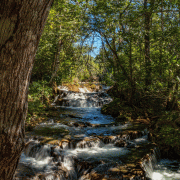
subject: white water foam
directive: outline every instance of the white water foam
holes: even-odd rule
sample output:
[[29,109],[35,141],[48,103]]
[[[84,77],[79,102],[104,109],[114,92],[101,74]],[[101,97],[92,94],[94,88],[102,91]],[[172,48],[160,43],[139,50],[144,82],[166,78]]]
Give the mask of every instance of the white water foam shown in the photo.
[[57,88],[60,90],[65,91],[69,91],[68,87],[64,86],[58,86]]
[[85,87],[83,88],[79,88],[79,91],[83,93],[90,93],[90,91]]
[[147,143],[148,142],[147,138],[148,140],[148,136],[146,135],[143,136],[139,138],[134,139],[134,141],[136,144],[140,144]]
[[180,162],[168,160],[169,159],[164,159],[159,162],[158,162],[156,166],[152,172],[150,178],[153,180],[180,180]]
[[107,159],[111,158],[118,157],[125,155],[130,151],[125,148],[120,148],[116,147],[112,144],[108,144],[101,147],[97,146],[89,148],[83,148],[69,149],[65,151],[66,155],[70,156],[74,156],[78,158],[87,159],[97,159],[95,160]]
[[31,157],[27,156],[23,153],[22,152],[20,159],[20,163],[29,164],[27,165],[33,168],[42,170],[46,168],[47,166],[51,164],[52,160],[52,158],[48,156],[49,157],[44,158],[41,160]]
[[[76,93],[77,92],[68,91],[64,92],[62,97],[61,106],[65,107],[69,106],[74,107],[101,107],[103,105],[108,103],[112,101],[112,99],[109,95],[104,92],[99,93],[93,92],[93,93],[88,91],[86,88],[80,88],[80,92]],[[58,100],[59,96],[57,96],[54,101],[53,104],[54,105]]]
[[142,164],[143,167],[146,172],[147,177],[148,177],[153,180],[180,180],[180,162],[173,160],[175,161],[172,161],[168,159],[161,159],[158,163],[158,161],[160,158],[160,153],[158,149],[156,148],[155,148],[153,153],[149,156],[149,160],[146,159]]

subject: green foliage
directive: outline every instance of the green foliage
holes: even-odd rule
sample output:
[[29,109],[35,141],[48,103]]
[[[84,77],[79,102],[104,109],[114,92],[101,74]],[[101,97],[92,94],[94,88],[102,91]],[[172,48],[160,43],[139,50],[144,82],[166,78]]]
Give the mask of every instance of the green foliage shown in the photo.
[[123,101],[122,102],[120,98],[115,98],[113,101],[108,104],[104,105],[101,110],[102,113],[104,114],[108,114],[113,116],[114,117],[123,117],[121,116],[128,118],[133,116],[134,114],[134,109],[127,104],[125,104],[127,103]]
[[41,114],[45,113],[45,109],[50,105],[51,98],[53,94],[52,93],[52,88],[47,85],[49,84],[45,81],[39,81],[35,82],[34,81],[31,85],[30,83],[28,98],[28,112],[26,120],[26,121],[29,125],[34,118],[38,118]]
[[35,63],[32,75],[32,79],[37,80],[41,80],[43,79],[50,82],[54,81],[58,84],[61,84],[63,82],[73,82],[73,78],[77,78],[81,80],[88,80],[92,76],[96,76],[98,66],[90,55],[86,55],[90,50],[90,46],[84,43],[83,36],[83,32],[81,27],[84,22],[82,18],[83,9],[78,2],[74,2],[67,0],[63,0],[59,1],[55,1],[52,7],[47,20],[43,33],[41,37],[36,56]]
[[52,97],[52,89],[49,85],[48,87],[48,82],[46,81],[35,81],[31,84],[30,84],[29,88],[30,98],[31,96],[36,99],[40,99],[44,96],[46,96],[48,99],[51,95]]
[[[178,111],[175,111],[171,112],[165,112],[165,114],[160,118],[153,123],[152,122],[153,128],[151,131],[153,133],[152,140],[164,151],[168,154],[171,154],[172,158],[173,156],[177,155],[180,156],[180,140],[179,142],[180,136],[180,118],[179,113]],[[167,151],[171,150],[170,151],[170,152]],[[176,156],[175,158],[177,158]],[[174,152],[174,155],[173,154]]]
[[[121,1],[113,1],[107,0],[102,2],[97,0],[93,1],[87,1],[86,6],[88,8],[84,16],[90,26],[84,28],[89,34],[93,31],[97,33],[101,38],[102,42],[102,46],[98,56],[97,56],[95,61],[99,63],[100,71],[100,76],[104,82],[112,84],[114,82],[120,84],[122,88],[133,88],[142,89],[150,91],[164,91],[169,89],[168,94],[171,90],[176,93],[174,89],[175,83],[172,86],[168,86],[179,76],[178,74],[180,61],[179,43],[178,39],[180,39],[180,27],[178,22],[180,15],[177,10],[180,6],[178,2],[162,1],[163,2],[154,1],[146,10],[153,13],[148,17],[152,20],[150,26],[149,35],[151,46],[149,47],[150,55],[150,61],[148,65],[146,61],[145,46],[145,36],[147,29],[144,28],[145,19],[144,12],[145,8],[143,3],[138,3],[135,1],[129,1],[125,0]],[[150,79],[151,83],[148,87],[145,82],[148,70],[150,73]],[[169,15],[171,11],[173,14]],[[167,9],[169,11],[163,11]],[[177,79],[176,83],[178,83]]]
[[159,137],[160,135],[163,140],[163,144],[164,143],[173,147],[179,145],[180,147],[179,137],[180,139],[180,132],[178,128],[176,129],[170,125],[165,125],[167,126],[163,126],[159,132]]

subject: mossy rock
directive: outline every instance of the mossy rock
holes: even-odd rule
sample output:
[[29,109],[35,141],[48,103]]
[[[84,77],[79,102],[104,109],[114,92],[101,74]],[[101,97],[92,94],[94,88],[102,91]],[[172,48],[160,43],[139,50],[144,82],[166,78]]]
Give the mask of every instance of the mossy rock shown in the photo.
[[92,89],[96,89],[96,85],[95,84],[91,84],[93,85],[90,85],[91,90]]
[[45,144],[58,145],[60,144],[60,140],[54,138],[44,137],[44,139],[40,141],[41,144]]
[[69,131],[68,130],[64,128],[60,128],[46,127],[37,127],[35,130],[35,134],[45,136],[64,136],[69,134]]

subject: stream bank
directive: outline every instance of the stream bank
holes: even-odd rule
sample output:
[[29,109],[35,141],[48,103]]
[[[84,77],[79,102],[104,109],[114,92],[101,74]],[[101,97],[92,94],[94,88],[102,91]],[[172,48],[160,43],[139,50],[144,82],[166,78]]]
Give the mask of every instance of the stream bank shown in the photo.
[[149,140],[159,149],[159,153],[150,153],[150,156],[145,156],[143,162],[147,162],[144,168],[146,170],[147,176],[152,178],[154,180],[163,180],[180,179],[180,172],[179,168],[180,160],[180,111],[178,106],[175,110],[169,111],[168,104],[169,106],[169,99],[168,99],[160,93],[153,94],[145,93],[140,91],[136,92],[133,105],[129,103],[128,94],[128,90],[119,90],[117,86],[115,86],[107,91],[113,98],[112,102],[102,107],[101,113],[111,115],[116,118],[122,120],[127,118],[136,123],[140,122],[146,124],[149,132]]
[[156,94],[157,95],[143,94],[142,92],[136,93],[135,101],[133,105],[128,103],[128,99],[123,91],[119,92],[116,86],[108,90],[109,94],[113,96],[114,100],[110,103],[103,106],[101,112],[104,114],[112,115],[114,117],[120,120],[127,119],[127,118],[136,123],[141,122],[147,125],[150,134],[150,138],[153,143],[156,143],[161,152],[162,158],[168,158],[173,159],[180,160],[180,140],[179,142],[180,136],[180,111],[179,109],[171,111],[167,111],[167,104],[168,100],[164,96]]

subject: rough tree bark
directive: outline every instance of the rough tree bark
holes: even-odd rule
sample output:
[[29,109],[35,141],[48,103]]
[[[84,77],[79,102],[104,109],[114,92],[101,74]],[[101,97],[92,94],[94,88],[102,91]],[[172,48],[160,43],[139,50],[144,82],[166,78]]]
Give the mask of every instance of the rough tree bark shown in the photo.
[[24,123],[27,112],[27,97],[28,87],[34,59],[41,34],[53,0],[1,0],[0,3],[0,180],[13,180],[13,175],[17,166],[19,158],[24,147],[24,138],[25,130]]

